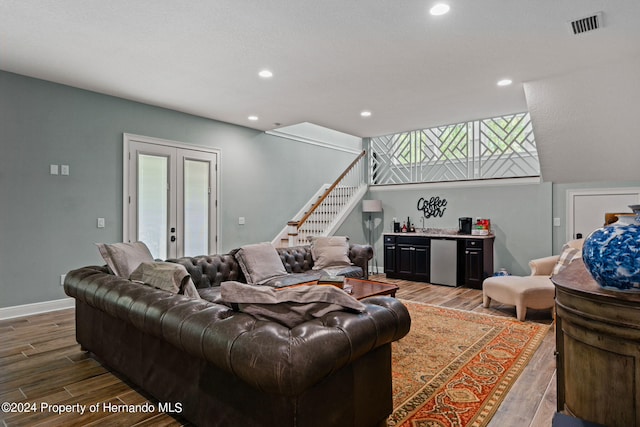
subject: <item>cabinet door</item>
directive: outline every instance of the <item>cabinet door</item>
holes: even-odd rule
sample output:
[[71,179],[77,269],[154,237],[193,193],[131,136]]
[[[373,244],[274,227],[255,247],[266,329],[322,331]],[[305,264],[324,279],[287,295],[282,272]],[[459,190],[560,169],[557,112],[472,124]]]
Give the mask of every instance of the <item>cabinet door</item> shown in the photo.
[[410,245],[404,245],[400,244],[402,245],[397,245],[397,273],[405,275],[413,275],[414,254],[415,248]]
[[399,244],[397,247],[397,273],[401,275],[401,277],[412,280],[425,281],[429,281],[430,261],[430,257],[429,246],[417,245],[409,245]]
[[417,280],[429,281],[430,271],[430,248],[427,246],[415,246],[413,253],[414,259],[414,268],[413,273]]
[[483,251],[475,249],[465,249],[465,285],[473,288],[482,289],[483,275]]
[[395,244],[391,245],[384,245],[384,270],[385,274],[392,274],[396,273],[396,248]]

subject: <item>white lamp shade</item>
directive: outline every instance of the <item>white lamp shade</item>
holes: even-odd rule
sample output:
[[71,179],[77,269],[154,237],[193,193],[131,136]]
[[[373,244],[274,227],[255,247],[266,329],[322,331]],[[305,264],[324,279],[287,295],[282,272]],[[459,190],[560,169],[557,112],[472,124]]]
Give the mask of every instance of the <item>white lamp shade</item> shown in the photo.
[[363,200],[362,209],[363,212],[382,212],[382,204],[381,200]]

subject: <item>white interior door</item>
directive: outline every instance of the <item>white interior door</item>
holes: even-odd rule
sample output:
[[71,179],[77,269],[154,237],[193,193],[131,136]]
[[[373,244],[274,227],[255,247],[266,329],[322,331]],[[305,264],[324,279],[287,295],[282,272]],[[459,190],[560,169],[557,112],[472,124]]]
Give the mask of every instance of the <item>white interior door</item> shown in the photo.
[[629,205],[640,203],[640,189],[636,188],[630,188],[628,189],[613,189],[573,191],[568,193],[569,200],[568,219],[568,240],[581,237],[585,238],[593,231],[603,226],[605,221],[605,213],[614,213],[631,212]]
[[154,258],[161,259],[209,254],[217,252],[217,153],[173,145],[142,137],[135,138],[125,134],[126,156],[128,162],[126,182],[127,191],[125,219],[125,241],[143,241],[149,248]]

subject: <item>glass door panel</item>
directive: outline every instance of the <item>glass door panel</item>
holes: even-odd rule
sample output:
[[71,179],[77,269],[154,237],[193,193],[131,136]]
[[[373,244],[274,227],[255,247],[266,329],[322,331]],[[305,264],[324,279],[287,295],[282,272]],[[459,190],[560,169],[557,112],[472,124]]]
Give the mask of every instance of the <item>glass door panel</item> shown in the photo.
[[184,159],[184,201],[183,205],[184,211],[184,255],[188,256],[205,255],[210,253],[209,246],[210,213],[209,209],[210,187],[210,162]]
[[138,175],[137,198],[138,213],[137,218],[137,240],[144,242],[148,247],[154,258],[167,259],[169,218],[168,205],[168,176],[169,172],[168,157],[144,154],[138,154]]

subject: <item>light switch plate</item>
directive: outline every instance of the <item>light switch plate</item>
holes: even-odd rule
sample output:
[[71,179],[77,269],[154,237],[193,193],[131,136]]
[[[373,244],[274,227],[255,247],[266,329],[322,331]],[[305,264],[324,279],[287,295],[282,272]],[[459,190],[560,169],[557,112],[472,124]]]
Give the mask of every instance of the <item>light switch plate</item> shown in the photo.
[[51,164],[50,167],[50,174],[53,175],[58,175],[58,165],[56,164]]
[[69,165],[61,165],[60,167],[61,175],[69,175]]
[[560,227],[561,225],[561,221],[559,217],[554,217],[553,220],[553,226],[556,227]]
[[238,222],[239,225],[245,225],[245,217],[239,217]]
[[97,221],[97,228],[104,228],[105,226],[105,218],[98,218]]

